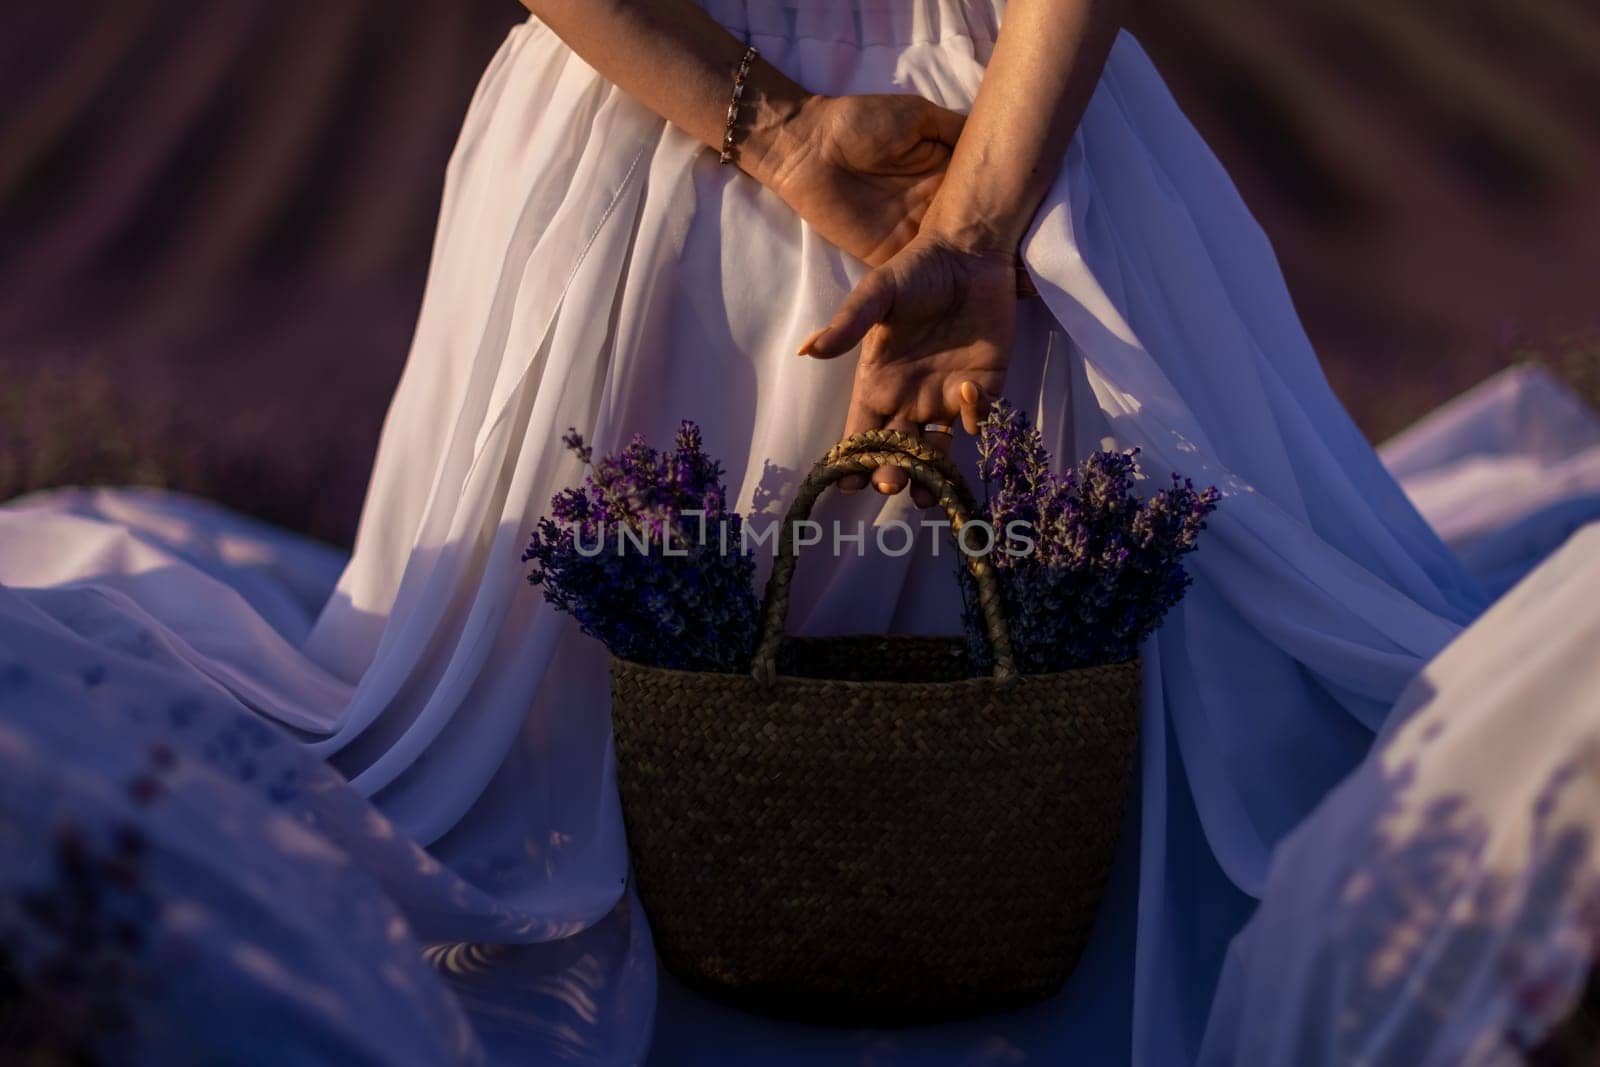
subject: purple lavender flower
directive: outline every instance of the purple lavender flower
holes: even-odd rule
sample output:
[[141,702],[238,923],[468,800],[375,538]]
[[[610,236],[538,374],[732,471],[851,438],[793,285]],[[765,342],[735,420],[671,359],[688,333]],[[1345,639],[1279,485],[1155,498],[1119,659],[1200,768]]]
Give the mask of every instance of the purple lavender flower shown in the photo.
[[[1028,523],[1035,543],[1031,553],[1011,556],[1000,550],[989,557],[998,574],[1019,669],[1025,673],[1043,673],[1128,660],[1192,582],[1181,561],[1194,547],[1221,495],[1214,487],[1201,491],[1174,475],[1172,485],[1141,502],[1130,489],[1138,473],[1136,451],[1094,453],[1072,468],[1054,474],[1040,435],[1019,409],[998,404],[979,428],[979,472],[987,489],[980,516],[999,532],[1018,520]],[[974,668],[987,671],[992,665],[970,572],[962,565],[963,621]]]
[[573,614],[584,632],[601,640],[614,655],[650,665],[682,669],[738,672],[747,668],[755,638],[758,607],[753,590],[754,560],[742,550],[741,516],[728,510],[722,468],[703,451],[699,427],[687,420],[680,425],[673,451],[658,451],[637,434],[621,452],[594,461],[592,448],[573,430],[562,441],[590,469],[583,485],[556,494],[522,558],[535,564],[528,578],[554,607]]

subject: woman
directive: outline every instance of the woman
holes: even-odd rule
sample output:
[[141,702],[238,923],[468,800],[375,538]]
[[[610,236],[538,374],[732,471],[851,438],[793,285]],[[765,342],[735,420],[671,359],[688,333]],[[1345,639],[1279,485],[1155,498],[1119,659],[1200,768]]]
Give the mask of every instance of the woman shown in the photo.
[[[1482,606],[1481,595],[1393,483],[1329,390],[1295,314],[1265,238],[1106,0],[661,0],[531,0],[535,18],[512,32],[483,77],[449,169],[431,274],[409,361],[386,424],[354,555],[343,563],[195,502],[148,494],[45,494],[0,515],[0,645],[50,697],[12,699],[44,731],[73,684],[114,710],[119,679],[138,678],[134,710],[199,701],[221,718],[259,712],[291,728],[349,780],[295,793],[307,819],[375,880],[422,939],[537,946],[443,958],[490,1048],[628,1063],[652,1040],[662,1062],[837,1062],[844,1057],[960,1062],[1006,1050],[1099,1063],[1185,1064],[1196,1055],[1224,949],[1263,887],[1271,848],[1361,756],[1403,686]],[[519,581],[519,551],[553,492],[580,475],[557,439],[571,425],[607,451],[637,431],[662,441],[681,418],[696,419],[744,509],[775,496],[843,433],[884,424],[948,443],[999,393],[1031,412],[1058,457],[1107,443],[1136,448],[1153,479],[1175,470],[1225,489],[1184,604],[1146,646],[1139,797],[1095,941],[1066,992],[1017,1016],[892,1038],[794,1031],[720,1012],[667,985],[659,1014],[649,944],[626,892],[626,851],[610,768],[604,656]],[[946,559],[865,553],[805,561],[790,620],[803,631],[952,630],[958,615]],[[827,504],[839,518],[886,519],[916,506],[892,469]],[[125,727],[147,743],[165,727],[130,713]],[[297,748],[281,768],[310,778]],[[238,788],[265,789],[257,766]]]

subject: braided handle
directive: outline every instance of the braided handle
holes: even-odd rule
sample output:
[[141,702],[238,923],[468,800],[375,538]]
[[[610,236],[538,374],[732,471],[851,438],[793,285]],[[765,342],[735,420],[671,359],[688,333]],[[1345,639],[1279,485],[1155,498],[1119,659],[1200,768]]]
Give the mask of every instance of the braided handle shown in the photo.
[[[922,441],[888,429],[860,432],[834,446],[807,474],[784,520],[773,567],[764,595],[762,634],[752,660],[752,674],[760,683],[771,684],[777,676],[776,657],[785,629],[791,583],[797,560],[795,525],[807,519],[824,489],[850,474],[870,474],[883,465],[903,468],[912,483],[931,492],[950,519],[952,536],[958,536],[978,507],[960,472],[948,459]],[[998,577],[987,554],[965,556],[977,587],[978,604],[993,655],[995,679],[1004,684],[1016,676],[1009,628],[1002,610]]]

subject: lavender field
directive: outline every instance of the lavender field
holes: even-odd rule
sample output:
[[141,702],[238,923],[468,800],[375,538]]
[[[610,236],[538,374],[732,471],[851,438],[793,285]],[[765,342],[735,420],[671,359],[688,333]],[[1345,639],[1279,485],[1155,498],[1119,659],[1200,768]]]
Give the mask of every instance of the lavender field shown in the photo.
[[[445,159],[481,69],[521,10],[512,0],[335,0],[315,5],[139,0],[113,6],[13,4],[0,14],[0,84],[10,101],[0,122],[0,498],[59,483],[135,482],[190,490],[339,544],[351,538],[387,397],[400,372],[425,273]],[[1277,244],[1291,288],[1334,384],[1370,435],[1381,438],[1532,346],[1578,370],[1592,365],[1600,292],[1600,12],[1589,0],[1143,0],[1133,27]]]

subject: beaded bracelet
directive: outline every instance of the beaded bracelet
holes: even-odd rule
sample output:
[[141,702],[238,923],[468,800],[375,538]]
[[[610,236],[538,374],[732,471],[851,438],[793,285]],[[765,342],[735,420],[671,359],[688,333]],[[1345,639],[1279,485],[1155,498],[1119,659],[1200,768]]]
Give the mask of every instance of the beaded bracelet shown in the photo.
[[749,71],[759,53],[756,47],[748,46],[734,76],[732,94],[726,117],[726,124],[719,161],[724,165],[733,162],[736,131],[741,101]]

